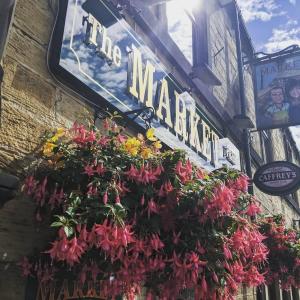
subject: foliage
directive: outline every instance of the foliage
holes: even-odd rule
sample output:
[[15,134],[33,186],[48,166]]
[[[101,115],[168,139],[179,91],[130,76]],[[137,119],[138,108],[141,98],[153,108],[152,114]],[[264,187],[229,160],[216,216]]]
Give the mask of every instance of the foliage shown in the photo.
[[300,232],[293,229],[286,229],[283,216],[277,215],[278,216],[267,217],[260,220],[260,232],[266,236],[265,244],[267,245],[270,251],[268,258],[268,263],[265,268],[267,283],[270,284],[279,281],[283,289],[289,290],[291,286],[300,288]]
[[95,128],[89,128],[76,124],[69,130],[60,129],[48,137],[44,144],[41,163],[33,175],[28,177],[24,185],[24,192],[35,200],[37,205],[37,218],[41,219],[46,212],[50,210],[53,220],[52,227],[57,228],[57,236],[48,250],[37,261],[25,259],[22,264],[24,275],[37,276],[40,282],[47,282],[67,275],[83,284],[88,280],[101,280],[104,294],[113,298],[123,293],[131,300],[144,286],[147,290],[147,300],[157,296],[161,299],[175,299],[186,290],[194,290],[196,299],[234,299],[240,285],[258,286],[264,283],[264,275],[260,272],[267,258],[268,250],[263,241],[266,237],[258,231],[258,227],[252,220],[260,210],[254,198],[247,193],[248,183],[247,177],[237,171],[224,168],[208,174],[192,165],[182,151],[160,151],[162,146],[155,136],[153,130],[148,131],[146,136],[129,137],[122,134],[122,129],[118,128],[112,120],[105,120],[105,131],[103,135]]

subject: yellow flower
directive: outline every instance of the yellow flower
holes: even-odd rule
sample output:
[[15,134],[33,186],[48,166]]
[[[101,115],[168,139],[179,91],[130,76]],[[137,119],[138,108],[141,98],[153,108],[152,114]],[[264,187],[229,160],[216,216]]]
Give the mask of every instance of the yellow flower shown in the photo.
[[151,157],[152,156],[152,152],[150,148],[143,148],[141,152],[141,155],[143,159],[147,159]]
[[58,138],[57,134],[56,136],[55,134],[52,138],[48,139],[47,143],[48,142],[50,143],[53,142],[53,143],[57,142]]
[[154,135],[154,130],[155,129],[151,128],[147,130],[146,135],[147,139],[154,142],[158,140],[157,139]]
[[141,142],[137,139],[134,137],[133,138],[129,138],[125,143],[125,148],[127,152],[134,156],[135,156],[139,153],[138,152],[141,145]]
[[58,128],[55,135],[47,141],[51,142],[55,142],[61,137],[65,135],[65,129],[63,128]]
[[54,148],[57,147],[56,145],[48,141],[47,141],[44,146],[43,149],[43,154],[48,157],[52,155],[53,153]]
[[61,137],[65,135],[65,129],[63,128],[58,128],[56,134],[56,136]]
[[153,143],[154,148],[159,149],[163,148],[162,147],[162,145],[160,141],[159,140]]

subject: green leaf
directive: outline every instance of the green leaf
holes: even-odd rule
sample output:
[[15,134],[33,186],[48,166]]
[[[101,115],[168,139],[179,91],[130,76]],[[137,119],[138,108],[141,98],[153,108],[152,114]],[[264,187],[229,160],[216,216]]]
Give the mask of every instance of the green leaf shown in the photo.
[[71,237],[74,233],[74,229],[72,227],[66,226],[65,225],[64,230],[68,238]]
[[54,222],[49,226],[54,227],[60,227],[64,225],[63,223],[59,222]]

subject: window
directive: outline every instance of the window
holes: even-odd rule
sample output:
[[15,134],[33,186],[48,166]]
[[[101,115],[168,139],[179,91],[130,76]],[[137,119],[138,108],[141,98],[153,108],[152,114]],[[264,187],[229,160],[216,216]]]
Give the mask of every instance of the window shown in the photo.
[[168,30],[169,35],[176,44],[188,61],[193,65],[193,27],[192,2],[196,2],[196,0],[189,0],[185,1],[179,0],[174,0],[166,3],[166,11]]
[[260,134],[261,142],[262,154],[262,158],[266,163],[271,162],[274,160],[273,153],[272,141],[271,136],[269,131],[262,131]]
[[0,61],[1,61],[3,54],[6,42],[6,40],[9,28],[14,6],[15,0],[3,0],[5,1],[0,1]]
[[286,134],[284,133],[283,137],[284,145],[285,150],[286,160],[290,162],[293,162],[293,154],[292,147],[290,143]]

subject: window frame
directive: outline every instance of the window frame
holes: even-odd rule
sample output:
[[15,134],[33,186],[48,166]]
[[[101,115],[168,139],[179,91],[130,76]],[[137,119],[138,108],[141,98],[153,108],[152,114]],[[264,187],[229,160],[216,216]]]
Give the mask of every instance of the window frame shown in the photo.
[[9,32],[12,25],[12,21],[17,0],[7,0],[0,3],[0,64],[4,56],[8,40]]
[[270,133],[270,131],[265,130],[260,132],[261,146],[262,154],[262,158],[265,163],[268,163],[274,161],[274,154],[272,150],[272,137]]

